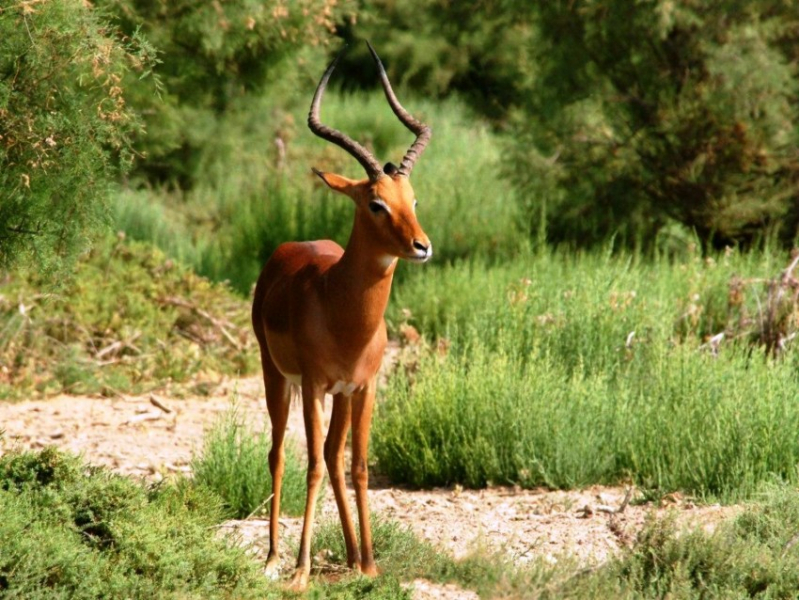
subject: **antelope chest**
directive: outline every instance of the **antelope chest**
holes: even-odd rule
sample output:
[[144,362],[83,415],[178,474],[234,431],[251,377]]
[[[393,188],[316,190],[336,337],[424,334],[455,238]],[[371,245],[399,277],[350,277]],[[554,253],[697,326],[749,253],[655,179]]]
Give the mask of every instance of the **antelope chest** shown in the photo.
[[334,339],[330,339],[328,344],[295,344],[292,336],[273,332],[267,332],[268,349],[273,362],[282,375],[292,384],[301,387],[304,376],[310,377],[324,387],[326,393],[349,396],[369,385],[379,370],[382,361],[385,344],[382,336],[378,334],[370,343],[356,351],[352,349],[339,346]]

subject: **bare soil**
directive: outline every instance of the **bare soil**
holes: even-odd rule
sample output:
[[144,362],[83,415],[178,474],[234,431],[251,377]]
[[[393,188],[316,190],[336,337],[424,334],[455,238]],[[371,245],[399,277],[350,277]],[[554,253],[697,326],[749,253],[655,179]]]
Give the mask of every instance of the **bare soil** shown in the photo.
[[[588,565],[603,562],[633,542],[649,514],[660,515],[675,509],[686,526],[711,527],[736,511],[734,507],[699,506],[675,493],[657,505],[634,502],[624,502],[628,490],[620,487],[592,487],[574,491],[524,490],[500,487],[481,490],[449,489],[411,490],[391,485],[374,476],[369,497],[372,511],[407,525],[419,536],[459,559],[475,551],[502,551],[518,563],[541,557],[552,562],[569,555]],[[0,451],[16,448],[38,449],[51,444],[82,455],[91,463],[105,465],[119,473],[156,480],[178,473],[189,473],[192,453],[198,451],[205,432],[237,397],[240,412],[257,427],[269,429],[261,380],[258,376],[222,382],[211,396],[182,399],[153,396],[107,398],[63,395],[47,400],[0,404],[0,429],[4,430]],[[261,519],[228,522],[223,528],[250,545],[255,554],[265,557],[268,546],[268,521]],[[440,586],[419,580],[414,586],[417,598],[468,598],[470,593],[452,586]],[[286,551],[299,534],[301,519],[281,518]],[[304,443],[301,412],[296,405],[291,412],[289,435]],[[324,495],[321,519],[337,517],[333,494]],[[285,572],[289,572],[293,558],[286,552]]]

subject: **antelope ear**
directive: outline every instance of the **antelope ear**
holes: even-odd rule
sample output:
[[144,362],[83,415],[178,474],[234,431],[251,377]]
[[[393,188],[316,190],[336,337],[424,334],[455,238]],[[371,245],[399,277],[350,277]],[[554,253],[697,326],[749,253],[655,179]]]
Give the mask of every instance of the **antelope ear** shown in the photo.
[[349,196],[353,197],[355,191],[363,182],[332,173],[325,173],[313,168],[313,172],[323,180],[331,189]]

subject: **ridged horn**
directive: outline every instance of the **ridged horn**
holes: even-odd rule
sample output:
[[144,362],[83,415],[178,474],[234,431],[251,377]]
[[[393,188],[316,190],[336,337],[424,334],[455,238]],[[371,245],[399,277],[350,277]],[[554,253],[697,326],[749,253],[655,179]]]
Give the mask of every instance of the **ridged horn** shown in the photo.
[[381,165],[367,149],[343,133],[321,123],[319,116],[320,105],[329,79],[344,51],[343,49],[331,63],[323,74],[315,92],[308,117],[308,126],[314,134],[342,148],[355,158],[364,168],[370,180],[374,181],[382,175]]
[[392,88],[384,67],[379,57],[371,44],[367,41],[369,49],[378,67],[380,79],[388,102],[394,113],[403,124],[416,135],[416,139],[404,156],[398,169],[398,175],[409,176],[415,163],[423,152],[431,137],[432,132],[428,126],[412,117],[400,104]]

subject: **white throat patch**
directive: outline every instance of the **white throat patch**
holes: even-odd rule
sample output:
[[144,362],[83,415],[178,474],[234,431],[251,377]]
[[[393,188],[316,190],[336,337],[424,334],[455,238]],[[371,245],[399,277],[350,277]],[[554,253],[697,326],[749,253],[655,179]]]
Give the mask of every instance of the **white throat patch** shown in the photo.
[[385,255],[378,258],[378,263],[383,270],[388,270],[398,259],[396,256]]

